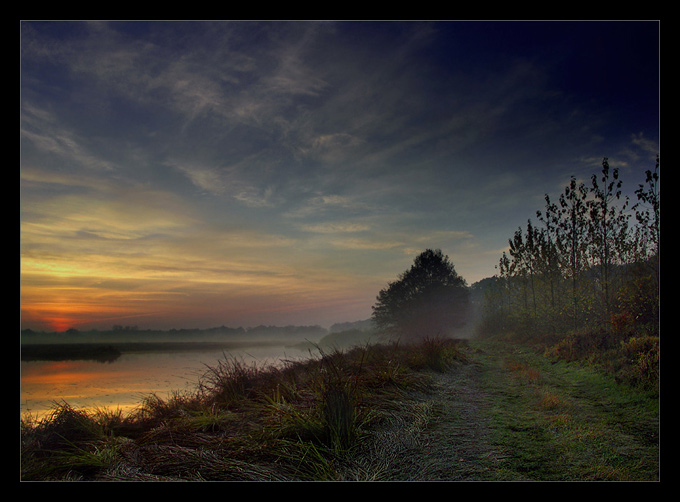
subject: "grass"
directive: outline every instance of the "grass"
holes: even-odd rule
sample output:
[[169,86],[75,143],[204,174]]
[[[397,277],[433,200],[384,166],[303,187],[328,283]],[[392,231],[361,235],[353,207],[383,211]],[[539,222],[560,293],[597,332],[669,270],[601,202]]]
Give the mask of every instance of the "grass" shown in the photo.
[[496,474],[502,479],[581,481],[622,481],[657,480],[659,475],[658,401],[655,391],[643,386],[634,388],[617,382],[610,374],[597,370],[597,366],[554,361],[532,351],[505,347],[489,352],[503,358],[503,365],[486,364],[486,368],[497,368],[486,373],[486,383],[497,397],[493,412],[496,441],[511,453],[503,471]]
[[[144,398],[137,409],[128,414],[102,411],[93,414],[74,409],[65,403],[57,406],[51,415],[41,420],[22,419],[21,472],[22,480],[306,480],[377,479],[382,478],[386,430],[397,414],[402,421],[413,404],[408,393],[426,391],[429,383],[427,368],[441,370],[453,361],[464,359],[458,342],[451,340],[427,340],[420,344],[369,345],[346,350],[320,351],[320,356],[276,366],[261,366],[226,357],[207,369],[195,392],[172,393],[166,399],[153,394]],[[382,447],[382,457],[374,455]]]
[[[607,371],[600,356],[597,364],[557,358],[530,345],[488,340],[461,341],[427,338],[416,343],[397,343],[360,346],[345,350],[319,350],[320,356],[275,366],[260,366],[227,357],[207,369],[197,388],[191,392],[147,396],[133,412],[99,410],[87,413],[62,403],[43,420],[23,419],[21,426],[21,476],[23,480],[128,480],[248,481],[423,480],[430,476],[492,481],[543,480],[560,481],[657,480],[659,476],[658,397],[654,386],[624,382]],[[614,350],[630,350],[636,341],[629,340]]]
[[619,382],[656,391],[659,391],[660,365],[660,345],[658,336],[638,335],[632,332],[600,330],[596,331],[584,331],[572,333],[546,348],[545,355],[554,361],[581,362],[598,367],[606,373],[611,375]]

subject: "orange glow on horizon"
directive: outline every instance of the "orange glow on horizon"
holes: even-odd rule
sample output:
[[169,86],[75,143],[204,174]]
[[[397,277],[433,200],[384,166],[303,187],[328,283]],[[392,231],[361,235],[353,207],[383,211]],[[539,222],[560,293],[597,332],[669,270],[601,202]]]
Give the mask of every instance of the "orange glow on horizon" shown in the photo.
[[31,304],[25,301],[21,308],[22,325],[35,329],[42,329],[55,332],[63,332],[71,328],[78,329],[82,326],[89,327],[109,322],[117,323],[125,320],[157,314],[159,312],[143,313],[127,310],[121,307],[100,305],[78,304],[67,302],[39,302]]
[[59,317],[57,318],[44,318],[43,322],[50,327],[51,331],[62,332],[75,327],[76,323],[75,323],[73,318],[63,317]]
[[[225,258],[201,247],[181,248],[147,249],[124,260],[120,258],[130,253],[130,246],[117,249],[115,241],[106,243],[112,247],[98,254],[94,248],[83,254],[60,252],[57,242],[52,248],[53,254],[43,256],[38,252],[25,253],[21,263],[21,326],[38,331],[63,332],[71,328],[83,331],[94,329],[109,329],[112,324],[141,324],[131,319],[146,318],[149,328],[164,327],[208,327],[221,325],[296,324],[325,324],[336,310],[360,309],[363,303],[372,304],[373,296],[364,292],[378,290],[381,283],[353,273],[342,273],[324,264],[319,271],[298,258],[284,258],[282,264],[273,265],[252,249],[251,241],[242,235],[238,240],[241,249]],[[223,238],[211,235],[200,240],[212,242],[218,250],[224,247]],[[28,232],[24,240],[27,245],[33,237]],[[346,313],[350,318],[360,314]]]

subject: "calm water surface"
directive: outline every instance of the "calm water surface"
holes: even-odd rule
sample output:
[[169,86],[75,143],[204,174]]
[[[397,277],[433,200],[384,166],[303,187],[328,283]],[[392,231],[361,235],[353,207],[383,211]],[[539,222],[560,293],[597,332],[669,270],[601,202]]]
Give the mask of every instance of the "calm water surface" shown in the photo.
[[226,357],[233,357],[259,366],[275,364],[283,359],[304,359],[310,354],[289,348],[268,346],[226,352],[222,350],[157,353],[124,353],[113,363],[103,363],[88,361],[49,361],[21,362],[21,413],[40,417],[54,408],[55,404],[65,402],[77,409],[104,408],[128,411],[138,406],[144,397],[154,393],[164,399],[176,391],[190,391],[196,388],[199,379],[206,371],[208,366],[214,366]]

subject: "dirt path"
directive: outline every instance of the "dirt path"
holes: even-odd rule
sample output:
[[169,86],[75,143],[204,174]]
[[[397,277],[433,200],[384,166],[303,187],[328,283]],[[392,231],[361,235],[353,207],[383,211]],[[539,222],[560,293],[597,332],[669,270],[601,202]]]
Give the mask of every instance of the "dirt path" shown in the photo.
[[469,364],[459,366],[451,373],[440,374],[436,376],[437,398],[435,402],[437,411],[422,438],[423,467],[418,478],[430,480],[461,481],[488,479],[493,471],[500,469],[507,458],[507,453],[495,445],[490,434],[489,397],[482,384],[481,374],[484,370],[480,364]]
[[434,374],[435,390],[421,405],[429,408],[429,418],[402,436],[412,438],[396,462],[397,479],[420,481],[619,480],[659,480],[658,402],[648,396],[625,392],[591,372],[574,367],[552,366],[537,355],[505,347],[500,351],[480,351],[472,355],[470,363],[457,366],[450,372]]

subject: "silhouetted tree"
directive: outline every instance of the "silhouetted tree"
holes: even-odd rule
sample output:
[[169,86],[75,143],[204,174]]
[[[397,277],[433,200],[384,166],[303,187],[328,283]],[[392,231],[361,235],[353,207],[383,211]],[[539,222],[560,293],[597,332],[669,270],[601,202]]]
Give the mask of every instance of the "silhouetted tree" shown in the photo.
[[456,273],[453,265],[441,251],[428,249],[416,257],[410,269],[399,276],[399,280],[388,284],[388,287],[380,291],[373,309],[372,317],[379,329],[390,334],[406,337],[446,336],[465,325],[470,308],[469,291],[465,280]]
[[582,307],[581,288],[581,281],[584,271],[588,269],[587,249],[588,239],[588,212],[587,203],[588,191],[583,183],[577,183],[576,177],[572,176],[569,184],[559,198],[559,214],[557,218],[558,236],[557,242],[560,259],[560,264],[564,277],[570,282],[571,296],[571,317],[573,328],[578,327],[580,320]]
[[639,202],[633,207],[635,219],[628,207],[629,200],[622,193],[618,169],[611,169],[607,158],[603,158],[601,174],[592,176],[592,187],[588,188],[574,177],[554,204],[546,194],[546,210],[535,213],[543,226],[537,228],[529,221],[525,230],[520,227],[509,241],[509,249],[504,252],[497,268],[499,273],[485,288],[486,303],[481,309],[484,330],[523,333],[562,333],[568,330],[610,325],[619,329],[634,323],[646,333],[653,333],[658,328],[660,215],[659,162],[658,155],[655,170],[646,170],[646,182],[635,191]]
[[635,257],[640,260],[645,260],[651,257],[658,257],[660,249],[660,206],[659,175],[659,157],[657,154],[655,169],[654,171],[646,170],[646,185],[640,184],[639,189],[635,191],[639,202],[633,207],[638,225],[638,237],[636,241],[639,254]]
[[545,197],[546,204],[544,212],[537,211],[537,216],[544,225],[544,229],[539,232],[539,245],[541,257],[539,261],[540,271],[548,285],[548,299],[551,312],[551,315],[555,315],[561,299],[559,284],[562,276],[559,249],[561,235],[560,230],[560,211],[558,205],[550,200],[550,196],[546,194]]
[[600,179],[603,185],[599,185],[597,175],[593,175],[591,193],[593,197],[588,203],[590,214],[590,250],[593,262],[600,266],[600,283],[602,288],[604,313],[607,318],[610,312],[612,283],[612,268],[614,264],[620,264],[622,255],[625,255],[625,250],[628,232],[628,216],[625,212],[627,201],[622,208],[613,203],[621,198],[621,182],[617,168],[613,169],[610,174],[608,158],[603,158],[602,169]]

